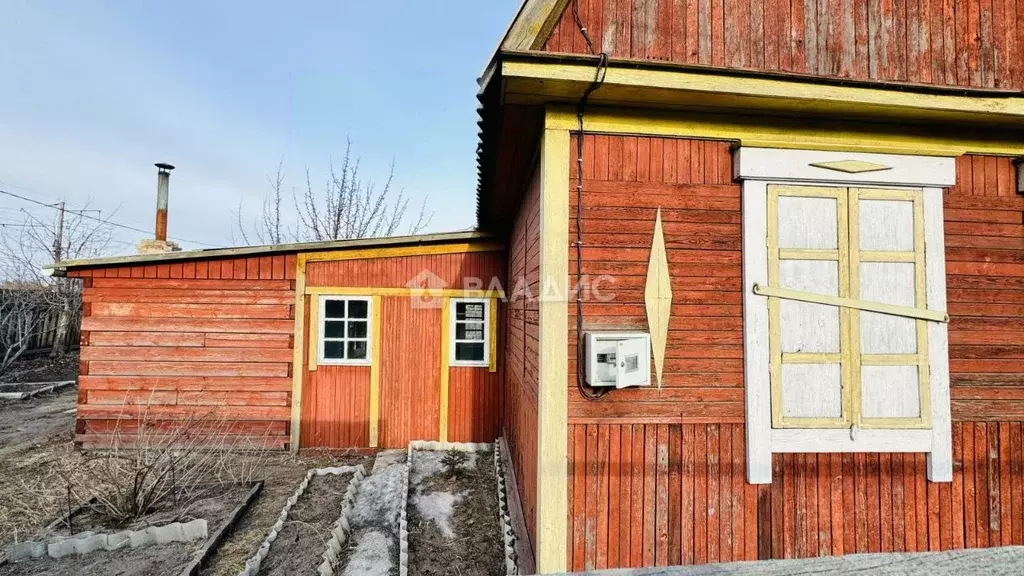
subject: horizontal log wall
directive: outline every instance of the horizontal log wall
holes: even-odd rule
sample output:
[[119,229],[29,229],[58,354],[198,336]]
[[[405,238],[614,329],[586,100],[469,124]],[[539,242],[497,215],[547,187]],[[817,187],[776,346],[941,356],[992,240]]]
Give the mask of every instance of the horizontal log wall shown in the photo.
[[773,484],[753,485],[745,483],[745,438],[742,424],[570,424],[568,459],[570,464],[568,549],[571,570],[692,564],[776,558],[796,558],[871,552],[930,551],[1024,543],[1024,422],[960,422],[953,424],[954,476],[953,483],[927,483],[924,454],[786,454],[773,457]]
[[135,435],[143,424],[148,429],[172,431],[191,421],[204,420],[202,429],[212,435],[245,436],[278,448],[286,447],[290,415],[295,256],[269,256],[76,270],[70,275],[84,279],[77,440],[87,447],[109,443],[112,431]]
[[954,417],[966,420],[1011,420],[1024,418],[1024,197],[1015,193],[1015,171],[1009,158],[965,156],[958,159],[957,168],[958,183],[944,197],[948,310],[951,317],[949,329],[952,409]]
[[538,313],[538,302],[528,295],[538,293],[540,282],[540,252],[539,219],[540,171],[536,166],[514,224],[509,243],[508,260],[509,298],[505,308],[504,369],[505,390],[503,427],[515,473],[520,498],[531,541],[536,545],[536,513],[538,386],[539,382]]
[[[1024,4],[1013,0],[923,0],[906,3],[898,0],[579,0],[580,16],[598,51],[606,51],[614,58],[661,61],[729,68],[789,72],[839,78],[937,85],[1024,90]],[[567,7],[543,49],[554,52],[587,53],[587,47]]]
[[[575,309],[570,305],[569,370],[570,378],[569,413],[571,418],[627,418],[635,422],[647,419],[688,417],[692,421],[743,422],[740,188],[732,182],[729,143],[679,139],[597,135],[584,137],[583,274],[593,280],[594,289],[585,294],[583,330],[647,330],[644,290],[656,214],[661,207],[673,300],[662,388],[616,390],[598,402],[588,401],[575,391],[576,341]],[[576,191],[570,195],[570,242],[576,240]],[[576,270],[575,251],[570,249],[569,270],[574,284]],[[572,183],[576,181],[575,161],[570,162]]]

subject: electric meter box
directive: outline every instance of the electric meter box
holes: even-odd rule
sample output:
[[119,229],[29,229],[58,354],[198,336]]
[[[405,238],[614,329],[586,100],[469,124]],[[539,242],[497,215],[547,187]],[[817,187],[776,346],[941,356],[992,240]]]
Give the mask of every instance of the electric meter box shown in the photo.
[[588,332],[585,337],[586,357],[586,376],[587,384],[593,387],[609,387],[624,388],[650,385],[650,363],[651,349],[650,334],[641,332]]

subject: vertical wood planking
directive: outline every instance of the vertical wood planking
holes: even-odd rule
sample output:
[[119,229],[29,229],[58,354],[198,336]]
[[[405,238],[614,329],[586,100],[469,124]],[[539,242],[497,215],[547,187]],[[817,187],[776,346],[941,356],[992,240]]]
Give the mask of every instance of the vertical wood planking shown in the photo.
[[[1024,44],[1016,24],[1024,17],[1024,8],[1013,0],[787,0],[580,0],[580,16],[599,49],[607,50],[613,58],[661,60],[735,68],[789,71],[823,76],[943,85],[1022,90],[1024,84],[1020,61],[1024,60]],[[546,51],[583,53],[587,50],[568,6],[544,46]]]
[[[574,569],[596,566],[608,568],[710,563],[719,560],[823,556],[873,552],[945,550],[964,547],[963,528],[969,529],[968,547],[1024,544],[1024,524],[1020,515],[1024,493],[1022,473],[1022,422],[954,424],[954,483],[927,483],[923,454],[775,454],[772,485],[757,486],[744,483],[742,424],[623,424],[610,421],[598,424],[570,424],[570,557]],[[988,450],[989,444],[1000,443],[995,453]]]

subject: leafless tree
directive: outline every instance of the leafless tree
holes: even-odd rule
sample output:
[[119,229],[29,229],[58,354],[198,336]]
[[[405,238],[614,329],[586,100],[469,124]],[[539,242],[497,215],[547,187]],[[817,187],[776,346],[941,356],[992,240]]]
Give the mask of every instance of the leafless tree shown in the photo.
[[114,243],[113,228],[108,219],[114,214],[102,218],[98,211],[90,209],[88,200],[83,208],[57,210],[45,217],[23,210],[21,224],[0,227],[0,277],[25,285],[33,284],[46,288],[41,291],[45,306],[58,315],[52,356],[61,356],[68,351],[68,332],[81,315],[81,283],[73,279],[49,277],[43,270],[43,266],[58,261],[97,257],[108,252]]
[[394,167],[393,163],[382,185],[363,178],[358,157],[353,159],[351,140],[339,165],[331,161],[327,177],[322,185],[316,185],[311,171],[307,168],[304,181],[299,189],[292,188],[292,205],[295,213],[290,217],[282,212],[285,193],[285,181],[283,163],[279,165],[275,176],[268,178],[271,190],[264,196],[260,215],[248,225],[242,214],[241,204],[237,213],[236,229],[244,243],[279,244],[289,238],[299,241],[317,241],[392,236],[400,232],[403,224],[407,224],[406,232],[411,235],[422,231],[432,219],[432,213],[427,213],[425,200],[421,205],[415,219],[407,220],[409,200],[404,191],[393,188]]
[[41,298],[43,290],[39,286],[12,284],[0,287],[0,374],[4,373],[26,350],[37,333],[41,324],[43,308]]

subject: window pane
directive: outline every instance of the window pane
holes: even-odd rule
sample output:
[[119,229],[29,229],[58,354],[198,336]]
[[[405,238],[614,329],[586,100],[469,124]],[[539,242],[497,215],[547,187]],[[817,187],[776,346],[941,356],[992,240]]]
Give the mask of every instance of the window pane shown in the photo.
[[340,338],[344,337],[344,333],[345,321],[326,321],[325,323],[324,338]]
[[349,341],[347,344],[347,358],[351,360],[359,360],[367,358],[367,341]]
[[368,302],[364,300],[350,300],[348,303],[348,318],[367,318],[368,306]]
[[330,341],[324,342],[324,359],[333,359],[335,360],[343,358],[342,353],[342,342]]
[[456,323],[456,340],[484,340],[484,325],[481,323]]
[[456,343],[455,352],[456,361],[483,361],[484,357],[484,343]]
[[345,301],[332,299],[325,301],[325,317],[330,318],[343,318],[345,314]]
[[456,302],[456,320],[473,320],[482,321],[484,318],[484,304],[482,303]]
[[348,337],[355,338],[367,338],[368,324],[366,321],[349,321],[348,326]]

